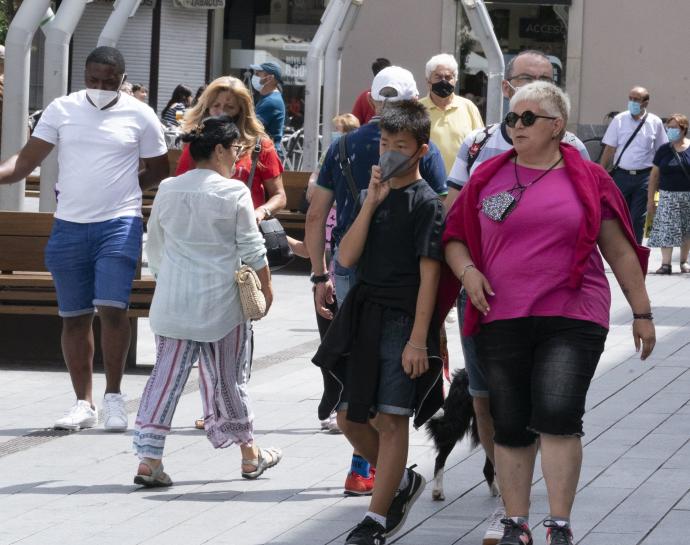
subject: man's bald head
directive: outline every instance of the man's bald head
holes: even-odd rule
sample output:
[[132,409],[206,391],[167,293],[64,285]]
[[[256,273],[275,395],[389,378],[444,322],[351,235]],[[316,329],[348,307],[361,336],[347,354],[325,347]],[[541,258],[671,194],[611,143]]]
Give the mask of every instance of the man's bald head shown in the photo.
[[649,91],[645,88],[641,86],[635,86],[630,90],[629,97],[630,100],[634,100],[641,103],[649,101],[650,95]]

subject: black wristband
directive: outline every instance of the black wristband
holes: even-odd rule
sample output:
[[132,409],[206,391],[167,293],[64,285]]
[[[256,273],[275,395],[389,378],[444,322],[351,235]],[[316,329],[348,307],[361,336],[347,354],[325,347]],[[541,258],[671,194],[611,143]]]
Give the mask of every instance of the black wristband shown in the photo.
[[636,320],[653,320],[653,314],[651,312],[649,313],[635,314],[634,312],[633,317]]
[[314,284],[323,283],[327,282],[330,278],[328,273],[325,273],[321,275],[316,275],[312,273],[310,277],[310,281]]

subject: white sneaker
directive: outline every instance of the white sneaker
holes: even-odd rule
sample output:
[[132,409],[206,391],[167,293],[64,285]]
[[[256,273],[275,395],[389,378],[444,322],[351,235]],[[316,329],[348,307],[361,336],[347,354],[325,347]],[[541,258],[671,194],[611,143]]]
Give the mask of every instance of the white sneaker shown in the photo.
[[330,434],[338,434],[342,433],[337,423],[337,416],[335,412],[332,412],[330,416],[329,416],[327,429]]
[[127,430],[128,422],[128,418],[125,406],[125,398],[123,394],[109,393],[104,396],[103,402],[104,426],[105,431],[112,432],[123,432]]
[[446,323],[451,324],[457,322],[458,317],[457,308],[453,307],[448,313],[445,320]]
[[500,521],[506,517],[505,509],[501,501],[501,503],[487,520],[489,524],[483,538],[482,545],[497,545],[504,535],[504,524]]
[[74,406],[55,422],[54,429],[74,430],[78,430],[86,428],[93,428],[98,423],[98,414],[97,409],[91,407],[90,403],[84,400],[77,400]]

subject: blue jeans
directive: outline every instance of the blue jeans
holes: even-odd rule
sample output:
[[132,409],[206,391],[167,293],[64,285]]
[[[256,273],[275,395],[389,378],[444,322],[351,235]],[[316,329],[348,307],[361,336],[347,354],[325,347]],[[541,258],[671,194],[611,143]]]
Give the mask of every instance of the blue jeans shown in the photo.
[[617,168],[612,174],[613,179],[623,195],[631,215],[633,224],[633,230],[638,244],[642,243],[644,226],[646,217],[648,190],[648,184],[650,173],[649,171],[632,175],[625,171]]
[[50,237],[45,250],[45,263],[52,275],[56,289],[60,317],[71,317],[93,313],[95,306],[107,306],[122,309],[128,309],[132,283],[135,276],[142,248],[143,224],[140,217],[124,217],[106,221],[84,224],[55,219]]
[[349,291],[356,284],[356,269],[352,269],[341,266],[338,261],[338,251],[336,247],[333,259],[334,261],[334,272],[333,276],[334,280],[334,286],[336,294],[336,299],[339,309],[341,306]]
[[605,343],[608,331],[603,327],[592,322],[555,316],[545,317],[529,317],[494,321],[483,325],[476,339],[481,364],[488,380],[491,412],[494,422],[496,443],[509,447],[523,447],[533,444],[539,433],[567,436],[583,436],[582,418],[584,414],[586,395]]

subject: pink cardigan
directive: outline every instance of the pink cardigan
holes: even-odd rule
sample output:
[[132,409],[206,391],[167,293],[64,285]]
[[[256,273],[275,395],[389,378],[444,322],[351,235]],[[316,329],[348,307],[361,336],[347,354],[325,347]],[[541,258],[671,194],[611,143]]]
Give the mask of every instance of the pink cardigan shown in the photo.
[[[578,150],[570,145],[561,143],[560,147],[566,171],[573,183],[584,208],[584,217],[577,236],[574,259],[569,285],[577,289],[582,283],[585,268],[591,253],[596,246],[601,224],[601,204],[605,203],[616,214],[626,236],[636,251],[643,274],[646,274],[650,250],[637,244],[632,228],[630,214],[621,193],[606,171],[600,165],[582,159]],[[443,239],[444,245],[453,240],[462,241],[467,245],[473,262],[480,271],[482,270],[481,239],[479,216],[479,196],[481,191],[503,165],[515,156],[516,152],[512,149],[481,164],[476,170],[447,215]],[[460,283],[448,266],[444,266],[438,293],[437,310],[441,317],[445,317],[456,299],[460,289]],[[477,334],[479,327],[479,313],[468,298],[463,329],[463,335]]]

